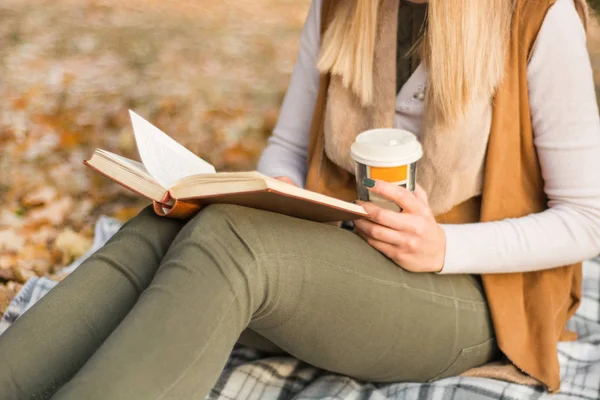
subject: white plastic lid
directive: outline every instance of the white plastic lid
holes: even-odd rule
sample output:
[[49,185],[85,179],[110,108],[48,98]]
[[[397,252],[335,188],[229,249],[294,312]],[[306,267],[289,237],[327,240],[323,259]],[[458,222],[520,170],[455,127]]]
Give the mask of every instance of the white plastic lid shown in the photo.
[[351,147],[350,153],[352,158],[359,163],[371,166],[380,167],[392,167],[410,164],[417,161],[421,158],[423,153],[422,148],[415,135],[405,130],[388,128],[390,129],[372,129],[359,134]]

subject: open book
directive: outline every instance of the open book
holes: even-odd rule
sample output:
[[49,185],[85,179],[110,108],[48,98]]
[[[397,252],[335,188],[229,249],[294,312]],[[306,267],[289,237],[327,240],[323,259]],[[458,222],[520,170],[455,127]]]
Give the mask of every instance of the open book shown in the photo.
[[236,204],[281,213],[300,218],[322,222],[349,220],[361,218],[367,215],[363,208],[357,205],[290,185],[256,172],[225,172],[217,173],[212,165],[198,157],[140,116],[130,111],[134,134],[141,162],[135,161],[101,149],[96,149],[92,157],[83,163],[119,184],[152,201],[157,214],[177,218],[187,218],[199,211],[202,206],[215,203]]

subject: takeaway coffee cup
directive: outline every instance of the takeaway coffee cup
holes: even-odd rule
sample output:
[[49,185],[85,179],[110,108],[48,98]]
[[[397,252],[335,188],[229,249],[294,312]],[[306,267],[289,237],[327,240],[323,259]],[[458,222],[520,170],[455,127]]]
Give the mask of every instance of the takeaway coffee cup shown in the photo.
[[378,179],[402,186],[413,192],[416,186],[416,162],[423,156],[422,148],[415,135],[410,132],[399,129],[372,129],[359,134],[351,147],[351,156],[356,163],[356,177],[359,199],[363,201],[369,201],[385,208],[400,211],[399,207],[393,203],[371,192],[364,187],[363,182],[364,178]]

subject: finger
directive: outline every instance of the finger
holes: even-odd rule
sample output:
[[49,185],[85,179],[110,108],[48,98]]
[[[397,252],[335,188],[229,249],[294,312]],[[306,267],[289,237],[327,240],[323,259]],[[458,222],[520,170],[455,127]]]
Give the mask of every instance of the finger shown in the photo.
[[429,205],[427,193],[425,191],[421,186],[417,184],[414,193],[417,198],[418,199],[422,202],[427,205]]
[[275,177],[275,179],[291,185],[296,186],[297,186],[289,177],[285,176],[278,176],[280,177]]
[[370,237],[360,233],[358,233],[369,245],[383,254],[394,261],[399,252],[394,246],[390,244]]
[[367,220],[359,220],[355,222],[355,230],[360,234],[364,234],[364,236],[396,246],[399,248],[404,248],[411,240],[412,235],[407,234]]
[[424,228],[424,222],[422,217],[409,214],[401,213],[385,209],[371,203],[363,203],[362,206],[369,215],[369,220],[398,231],[405,232],[418,235],[421,234]]
[[429,207],[425,205],[417,199],[415,195],[405,188],[394,184],[379,180],[374,180],[375,184],[373,187],[368,189],[372,192],[377,194],[386,199],[393,202],[402,208],[406,212],[417,215],[428,216],[430,213]]

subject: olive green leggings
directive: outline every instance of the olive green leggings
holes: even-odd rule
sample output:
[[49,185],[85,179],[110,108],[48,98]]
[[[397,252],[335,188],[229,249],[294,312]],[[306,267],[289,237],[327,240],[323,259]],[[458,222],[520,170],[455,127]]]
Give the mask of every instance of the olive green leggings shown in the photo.
[[204,399],[220,375],[232,348],[247,327],[241,341],[268,350],[283,351],[324,369],[368,381],[426,381],[452,375],[492,360],[497,351],[486,301],[478,280],[469,275],[453,276],[407,273],[348,230],[237,206],[219,205],[208,207],[187,223],[156,217],[149,208],[126,224],[112,239],[38,303],[0,337],[0,390],[2,399],[112,399]]

